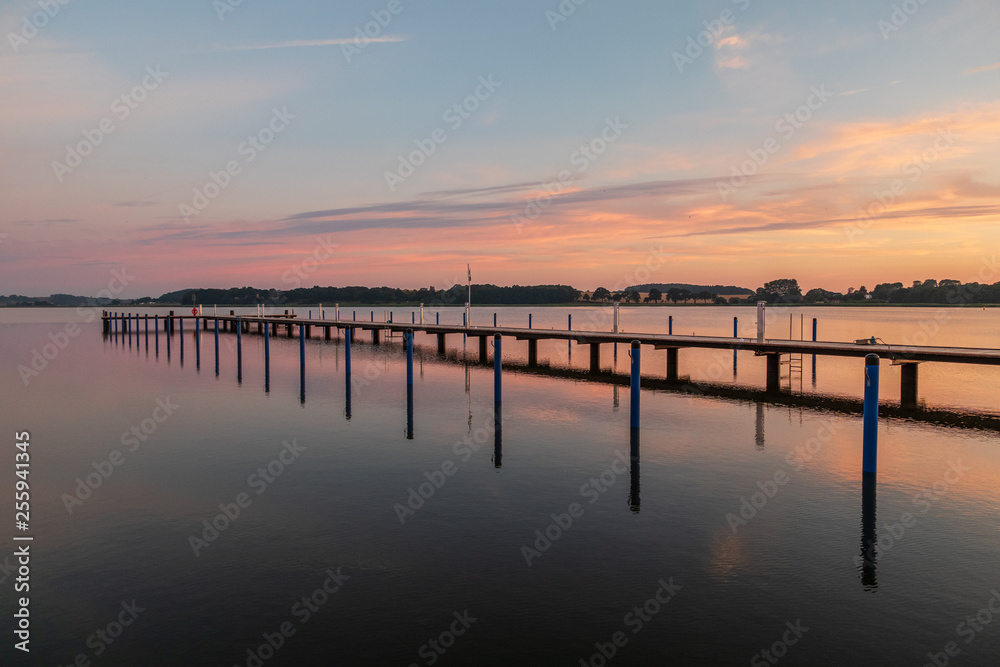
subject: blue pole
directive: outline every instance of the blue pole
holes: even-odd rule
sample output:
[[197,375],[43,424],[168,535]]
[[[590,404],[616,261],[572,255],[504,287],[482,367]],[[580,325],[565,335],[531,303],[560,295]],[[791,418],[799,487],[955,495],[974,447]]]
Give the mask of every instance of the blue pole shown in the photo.
[[196,351],[196,369],[200,370],[200,319],[197,317],[195,317],[195,329]]
[[349,328],[345,330],[345,372],[348,377],[348,381],[350,380],[351,370],[351,344],[353,336],[353,330]]
[[372,309],[370,319],[371,317],[371,322],[374,322],[374,312]]
[[572,314],[568,314],[568,330],[572,332]]
[[299,328],[300,358],[300,389],[301,399],[304,403],[305,379],[305,326],[300,323]]
[[413,384],[413,330],[407,330],[406,335],[407,372],[407,385],[412,386]]
[[308,319],[312,320],[312,313],[311,308],[308,312]]
[[415,324],[415,312],[412,312],[411,310],[411,324]]
[[502,401],[502,353],[501,344],[502,336],[498,333],[494,335],[494,397],[495,405],[499,406]]
[[113,314],[112,319],[114,327],[114,334],[117,339],[118,329],[118,320],[117,313]]
[[148,314],[145,314],[144,318],[145,322],[145,347],[148,354],[148,334],[149,330],[148,323]]
[[179,318],[179,330],[180,352],[180,361],[183,366],[184,350],[184,339],[183,322],[183,318]]
[[[733,317],[733,329],[734,333],[733,335],[734,339],[738,338],[738,317]],[[735,348],[733,351],[733,363],[734,377],[737,371],[737,351]]]
[[875,473],[877,469],[877,440],[879,389],[879,355],[872,353],[865,356],[865,379],[863,425],[863,462],[862,469],[863,473]]
[[495,329],[497,326],[497,315],[495,312],[493,315],[493,325]]
[[673,331],[673,317],[669,315],[668,320],[668,335],[672,335]]
[[531,329],[532,327],[532,320],[533,318],[531,313],[529,313],[529,315],[528,328]]
[[466,327],[467,325],[467,317],[466,313],[463,313],[463,327]]
[[357,321],[356,313],[356,309],[355,311],[352,311],[352,321]]
[[439,324],[440,313],[436,313],[436,324]]
[[132,334],[130,325],[131,325],[131,315],[126,315],[123,321],[123,330],[127,333],[128,339],[128,343],[130,350],[132,346]]
[[632,429],[638,429],[640,425],[640,354],[641,350],[639,341],[633,340],[631,344],[631,375],[630,404],[630,425]]
[[241,339],[242,325],[242,321],[238,319],[236,322],[237,338],[237,358],[238,382],[242,382],[242,344]]
[[[818,330],[817,323],[817,318],[813,318],[812,323],[812,341],[815,342],[817,341],[817,334]],[[813,354],[812,357],[812,371],[813,381],[815,385],[816,375],[817,355]]]
[[266,320],[263,324],[264,336],[265,373],[265,391],[269,392],[269,351],[270,329],[270,324]]
[[219,374],[219,321],[217,318],[215,321],[215,370],[217,377]]
[[159,346],[159,335],[158,318],[158,314],[154,316],[154,322],[155,344],[155,349],[156,355],[158,358]]

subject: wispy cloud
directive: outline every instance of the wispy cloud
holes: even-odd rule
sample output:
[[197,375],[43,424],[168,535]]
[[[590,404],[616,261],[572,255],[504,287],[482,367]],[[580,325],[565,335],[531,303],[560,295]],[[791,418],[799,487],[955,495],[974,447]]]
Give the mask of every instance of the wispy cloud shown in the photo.
[[[346,37],[317,40],[296,40],[259,44],[225,46],[227,45],[215,45],[212,49],[218,52],[251,51],[256,50],[283,49],[288,48],[334,46],[356,44],[356,37]],[[390,43],[408,41],[410,37],[401,35],[385,35],[366,39],[366,43]]]
[[1000,69],[1000,60],[994,64],[982,67],[972,69],[964,71],[963,74],[969,75],[970,74],[974,74]]

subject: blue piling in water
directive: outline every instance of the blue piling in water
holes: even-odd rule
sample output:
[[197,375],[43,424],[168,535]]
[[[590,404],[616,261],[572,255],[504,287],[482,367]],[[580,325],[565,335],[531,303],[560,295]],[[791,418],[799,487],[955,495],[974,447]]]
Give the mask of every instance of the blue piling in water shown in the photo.
[[125,331],[128,338],[128,344],[130,350],[132,347],[132,334],[130,325],[131,323],[131,316],[127,315],[124,322],[125,326]]
[[155,353],[158,358],[159,346],[159,336],[158,319],[158,315],[154,315],[154,326],[155,348]]
[[195,332],[196,354],[196,369],[200,370],[200,319],[196,317],[195,320]]
[[872,353],[865,356],[865,381],[863,419],[863,458],[862,473],[875,473],[877,469],[877,440],[878,418],[879,388],[879,355]]
[[411,324],[415,324],[415,312],[411,311]]
[[308,319],[312,320],[312,313],[311,308],[308,312]]
[[145,325],[144,323],[145,331],[145,348],[148,354],[149,339],[148,332],[149,334],[148,318],[148,314],[144,314]]
[[180,362],[183,366],[184,354],[184,337],[183,322],[183,318],[180,318],[179,323],[179,332],[180,354]]
[[112,314],[113,332],[114,335],[117,339],[118,329],[118,325],[117,314]]
[[269,350],[270,330],[270,325],[266,320],[263,324],[264,342],[265,370],[265,392],[269,392],[269,360],[270,354]]
[[303,404],[305,401],[305,327],[300,324],[299,327],[300,359],[300,400]]
[[640,374],[641,366],[640,359],[641,345],[639,341],[633,340],[631,343],[631,375],[630,379],[631,383],[630,408],[630,425],[632,429],[638,429],[640,425]]
[[531,313],[529,313],[528,324],[528,328],[532,330],[533,322],[533,317]]
[[407,374],[407,385],[412,386],[413,384],[413,330],[407,330],[406,335]]
[[370,316],[372,324],[374,321],[374,311],[371,311],[371,316]]
[[242,341],[241,337],[242,327],[242,320],[236,320],[237,346],[237,367],[238,383],[242,383]]
[[356,313],[356,309],[355,311],[352,311],[352,321],[357,321]]
[[497,315],[495,312],[493,315],[493,325],[495,329],[497,326]]
[[350,380],[351,370],[351,347],[353,336],[353,329],[349,328],[345,330],[345,372],[348,377],[348,381]]
[[[814,385],[816,381],[817,355],[813,354],[812,357],[812,378]],[[817,325],[817,318],[813,318],[812,323],[812,341],[815,342],[817,341],[818,326]]]
[[669,315],[668,320],[668,335],[672,335],[673,333],[673,317]]
[[436,313],[436,324],[438,324],[439,326],[440,313]]
[[219,321],[217,318],[215,321],[215,371],[217,377],[219,374]]
[[498,332],[494,337],[494,400],[496,405],[499,406],[502,400],[502,337]]
[[[733,317],[733,335],[734,339],[738,338],[738,317]],[[735,376],[737,372],[737,351],[735,348],[733,351],[733,371]]]
[[568,314],[568,330],[572,332],[572,314]]

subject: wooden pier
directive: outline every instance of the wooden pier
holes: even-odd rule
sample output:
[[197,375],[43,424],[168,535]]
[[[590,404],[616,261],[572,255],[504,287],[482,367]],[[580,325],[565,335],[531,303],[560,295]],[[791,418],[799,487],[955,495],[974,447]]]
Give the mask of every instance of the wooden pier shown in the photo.
[[[283,330],[289,339],[301,329],[306,339],[312,338],[314,330],[322,330],[323,339],[331,340],[333,331],[349,331],[353,341],[358,330],[370,332],[372,344],[378,345],[383,334],[402,334],[409,330],[437,336],[437,354],[445,354],[447,335],[461,335],[478,338],[479,363],[488,364],[488,341],[497,335],[528,341],[528,367],[538,366],[537,344],[539,340],[562,340],[590,346],[590,373],[599,374],[601,365],[601,345],[618,343],[627,347],[633,342],[667,352],[665,381],[679,382],[680,350],[687,348],[742,350],[766,357],[767,370],[766,392],[780,394],[780,367],[782,354],[839,356],[863,358],[872,353],[901,366],[900,404],[904,407],[917,406],[918,364],[924,362],[1000,365],[1000,349],[990,349],[839,342],[659,334],[631,332],[621,333],[591,331],[401,323],[349,320],[304,319],[293,314],[250,316],[204,314],[182,316],[170,311],[168,315],[156,316],[171,334],[183,320],[200,320],[206,332],[218,320],[220,332],[236,332],[238,326],[242,332],[263,334],[264,322],[269,323],[275,336]],[[147,316],[105,311],[102,317],[104,334],[110,334],[116,325],[121,332],[129,332],[138,318],[141,324]]]

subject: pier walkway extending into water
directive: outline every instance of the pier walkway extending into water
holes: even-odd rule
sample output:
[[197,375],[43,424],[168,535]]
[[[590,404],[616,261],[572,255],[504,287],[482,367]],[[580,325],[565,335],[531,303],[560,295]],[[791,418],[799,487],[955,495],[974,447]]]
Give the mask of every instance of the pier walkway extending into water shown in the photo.
[[304,338],[313,338],[313,329],[320,330],[326,340],[332,339],[334,330],[348,332],[354,342],[357,330],[370,332],[372,344],[378,345],[382,334],[404,333],[409,330],[437,336],[437,354],[445,355],[447,335],[461,335],[478,338],[479,362],[488,364],[488,343],[496,334],[528,342],[528,367],[538,366],[538,340],[562,340],[590,346],[590,373],[600,373],[602,344],[630,345],[632,341],[667,351],[665,381],[679,382],[680,349],[697,348],[744,350],[767,358],[766,391],[773,394],[781,391],[780,374],[781,354],[842,356],[863,358],[872,353],[901,366],[900,405],[906,407],[917,406],[917,364],[924,362],[1000,365],[1000,349],[905,345],[877,343],[814,341],[664,334],[632,332],[611,332],[413,323],[380,322],[359,320],[337,320],[302,318],[292,314],[251,316],[206,314],[176,315],[173,310],[166,316],[153,316],[105,311],[102,317],[105,334],[115,331],[129,332],[147,319],[164,320],[164,331],[173,334],[183,320],[200,320],[206,332],[218,320],[220,331],[235,332],[239,326],[242,332],[264,334],[264,323],[270,324],[269,330],[277,336],[283,327],[288,337],[293,337],[293,330],[304,328]]

